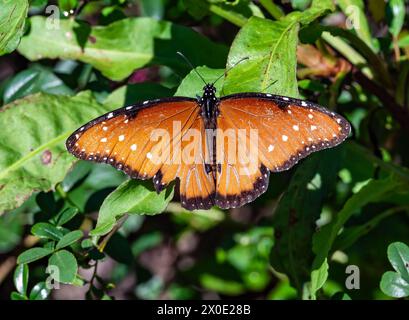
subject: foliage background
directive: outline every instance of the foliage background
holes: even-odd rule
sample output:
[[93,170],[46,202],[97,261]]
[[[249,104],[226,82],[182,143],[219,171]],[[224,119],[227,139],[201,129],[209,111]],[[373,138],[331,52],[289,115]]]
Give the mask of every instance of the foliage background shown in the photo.
[[[403,298],[409,295],[408,207],[409,203],[409,151],[407,147],[409,128],[409,38],[406,2],[397,0],[280,1],[262,0],[58,0],[0,0],[0,207],[0,298],[5,299],[209,299],[380,299]],[[315,101],[344,115],[353,124],[353,133],[348,141],[336,148],[312,155],[289,171],[272,175],[268,192],[253,203],[239,209],[190,212],[182,210],[172,186],[159,195],[154,194],[151,182],[130,181],[119,172],[106,165],[77,161],[65,151],[64,140],[78,126],[105,112],[141,100],[174,95],[196,96],[204,85],[177,54],[181,50],[208,81],[215,79],[243,57],[250,58],[228,72],[217,87],[222,94],[250,91],[271,92]],[[358,266],[360,274],[359,290],[346,288],[348,264]],[[59,266],[60,274],[55,274],[49,266]],[[51,291],[46,283],[60,286]]]

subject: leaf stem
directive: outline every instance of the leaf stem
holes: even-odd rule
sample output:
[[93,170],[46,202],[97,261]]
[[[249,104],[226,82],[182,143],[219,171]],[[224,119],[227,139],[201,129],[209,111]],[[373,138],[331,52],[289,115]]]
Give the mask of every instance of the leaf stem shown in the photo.
[[217,5],[213,4],[209,5],[209,10],[213,13],[225,19],[235,25],[239,27],[241,27],[245,25],[247,21],[247,18],[243,17],[243,16],[233,12],[225,10]]
[[285,15],[282,9],[273,2],[273,0],[259,0],[260,4],[268,11],[271,16],[277,20],[278,20]]
[[115,226],[104,238],[98,246],[98,250],[101,252],[103,252],[106,246],[110,239],[122,226],[129,216],[127,213],[126,215],[122,216],[117,222]]

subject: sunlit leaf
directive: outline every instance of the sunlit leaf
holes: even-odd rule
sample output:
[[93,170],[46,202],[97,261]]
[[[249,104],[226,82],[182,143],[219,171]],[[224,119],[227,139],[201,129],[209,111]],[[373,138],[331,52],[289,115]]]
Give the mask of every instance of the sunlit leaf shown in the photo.
[[92,235],[102,235],[108,233],[114,226],[117,218],[127,213],[131,214],[154,215],[162,212],[173,197],[173,188],[168,188],[159,194],[154,190],[152,182],[148,181],[128,180],[122,184],[106,198],[101,207],[96,228],[92,231]]

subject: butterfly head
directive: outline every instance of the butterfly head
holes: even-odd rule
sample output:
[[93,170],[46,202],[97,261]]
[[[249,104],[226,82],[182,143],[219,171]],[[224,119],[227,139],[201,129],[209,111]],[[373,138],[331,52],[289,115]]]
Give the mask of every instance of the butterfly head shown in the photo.
[[203,88],[203,92],[204,90],[203,96],[209,98],[207,97],[211,97],[215,96],[216,92],[216,90],[215,86],[211,83],[208,84],[206,84]]

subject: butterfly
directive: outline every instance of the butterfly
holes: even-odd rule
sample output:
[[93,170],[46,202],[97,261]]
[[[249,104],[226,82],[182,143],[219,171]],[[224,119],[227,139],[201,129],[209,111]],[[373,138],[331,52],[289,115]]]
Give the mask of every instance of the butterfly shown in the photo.
[[79,159],[107,163],[124,172],[133,179],[151,179],[158,194],[175,179],[179,179],[181,205],[188,210],[208,209],[215,205],[224,209],[239,207],[253,201],[268,189],[270,172],[278,172],[290,169],[301,159],[316,151],[336,146],[348,137],[351,127],[345,118],[314,103],[293,98],[265,93],[239,93],[217,98],[215,84],[209,83],[204,86],[202,95],[196,98],[182,97],[172,97],[145,101],[121,108],[98,117],[76,130],[66,141],[67,150]]

